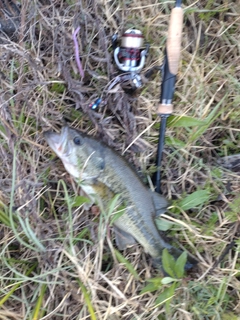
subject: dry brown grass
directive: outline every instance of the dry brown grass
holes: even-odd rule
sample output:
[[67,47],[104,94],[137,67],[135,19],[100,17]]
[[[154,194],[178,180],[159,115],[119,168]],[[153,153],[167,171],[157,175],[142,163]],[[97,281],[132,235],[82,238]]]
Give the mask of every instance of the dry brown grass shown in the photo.
[[[64,170],[59,160],[55,159],[43,139],[41,132],[50,127],[56,129],[65,121],[78,128],[98,137],[120,152],[124,152],[129,161],[145,173],[150,172],[155,160],[159,126],[156,111],[160,88],[159,75],[149,82],[133,98],[122,92],[107,94],[106,88],[111,78],[117,71],[112,61],[111,37],[116,31],[120,33],[132,25],[143,31],[146,40],[152,45],[144,70],[162,63],[170,10],[174,4],[154,1],[77,1],[73,0],[39,1],[22,0],[20,25],[17,31],[17,40],[11,41],[0,34],[1,97],[0,108],[0,208],[12,221],[0,224],[0,319],[91,319],[86,302],[89,295],[96,319],[133,319],[237,319],[240,312],[239,251],[239,196],[240,184],[239,173],[228,171],[216,165],[218,157],[239,152],[239,101],[240,56],[239,52],[240,34],[239,5],[234,1],[197,1],[193,3],[187,0],[184,6],[185,12],[182,55],[174,103],[174,115],[185,115],[205,120],[219,103],[216,115],[202,132],[198,133],[199,127],[169,127],[163,163],[163,192],[170,199],[178,199],[197,190],[209,190],[212,196],[210,200],[195,209],[177,214],[172,209],[172,216],[178,223],[172,233],[177,241],[199,259],[199,266],[180,285],[171,304],[171,313],[167,314],[164,305],[156,306],[155,301],[162,289],[152,293],[140,294],[148,279],[160,275],[152,268],[150,260],[140,247],[132,248],[123,253],[137,271],[139,278],[135,278],[125,267],[117,261],[113,250],[112,237],[105,225],[99,225],[93,211],[84,211],[82,207],[72,209],[70,200],[77,188]],[[85,74],[84,82],[80,79],[75,62],[72,32],[77,26],[81,27],[79,38],[79,47]],[[106,93],[106,105],[95,112],[88,107],[102,92]],[[231,241],[237,241],[220,263],[211,271],[213,265]]]

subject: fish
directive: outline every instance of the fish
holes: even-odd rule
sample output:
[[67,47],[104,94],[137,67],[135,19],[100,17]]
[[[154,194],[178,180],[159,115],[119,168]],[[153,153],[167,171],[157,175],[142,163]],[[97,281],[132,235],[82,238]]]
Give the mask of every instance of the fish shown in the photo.
[[[115,219],[113,223],[116,243],[120,251],[137,242],[142,245],[146,253],[150,254],[156,267],[162,268],[162,252],[165,247],[176,260],[181,255],[182,251],[174,247],[161,236],[155,224],[155,218],[165,212],[168,206],[168,202],[164,196],[152,191],[145,186],[138,174],[125,159],[125,158],[102,142],[74,128],[67,126],[63,126],[60,133],[50,131],[44,132],[44,137],[50,147],[61,160],[66,170],[82,188],[92,201],[101,201],[104,206],[116,195],[120,196],[118,197],[119,205],[125,205],[124,213]],[[184,268],[187,270],[191,269],[196,263],[195,258],[189,257]]]

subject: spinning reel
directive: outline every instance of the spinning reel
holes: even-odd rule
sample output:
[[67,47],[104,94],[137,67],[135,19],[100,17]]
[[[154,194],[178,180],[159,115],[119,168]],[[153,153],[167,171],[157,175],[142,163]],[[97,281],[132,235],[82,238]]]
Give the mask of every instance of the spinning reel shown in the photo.
[[141,31],[133,28],[134,29],[129,29],[122,34],[120,47],[118,45],[118,36],[115,34],[112,38],[112,44],[114,51],[114,60],[119,70],[124,72],[115,79],[110,86],[110,89],[118,83],[120,82],[124,90],[134,90],[142,86],[142,81],[140,73],[145,63],[146,57],[148,53],[150,45],[148,43],[144,49],[144,38]]
[[[121,42],[118,38],[117,34],[112,36],[112,42],[114,61],[121,73],[113,79],[107,89],[108,91],[114,88],[117,84],[121,84],[123,90],[128,93],[132,93],[143,85],[143,78],[149,78],[155,69],[159,72],[159,67],[154,67],[148,71],[143,77],[140,73],[145,64],[146,58],[150,47],[149,43],[144,46],[144,38],[142,32],[139,30],[133,28],[125,31],[121,37]],[[101,97],[96,100],[90,106],[91,109],[96,110],[103,101]],[[121,46],[118,46],[119,41]]]

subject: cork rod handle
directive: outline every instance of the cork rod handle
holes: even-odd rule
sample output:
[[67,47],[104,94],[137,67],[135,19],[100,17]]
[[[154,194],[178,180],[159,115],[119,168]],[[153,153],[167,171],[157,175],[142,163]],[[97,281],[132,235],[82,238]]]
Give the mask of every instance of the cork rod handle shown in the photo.
[[167,42],[167,52],[170,72],[175,75],[177,74],[180,57],[181,49],[182,30],[183,24],[183,11],[181,7],[176,7],[172,9],[172,11],[170,19],[168,35]]

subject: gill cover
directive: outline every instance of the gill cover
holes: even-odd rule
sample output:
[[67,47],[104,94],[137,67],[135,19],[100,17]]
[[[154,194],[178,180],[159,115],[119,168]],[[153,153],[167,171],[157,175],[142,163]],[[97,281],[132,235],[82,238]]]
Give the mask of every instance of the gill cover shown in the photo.
[[97,178],[100,172],[104,170],[105,166],[103,151],[101,147],[95,143],[95,140],[89,139],[85,134],[67,126],[62,128],[61,133],[57,133],[50,131],[45,132],[44,136],[49,145],[62,161],[66,170],[74,177],[81,180]]

